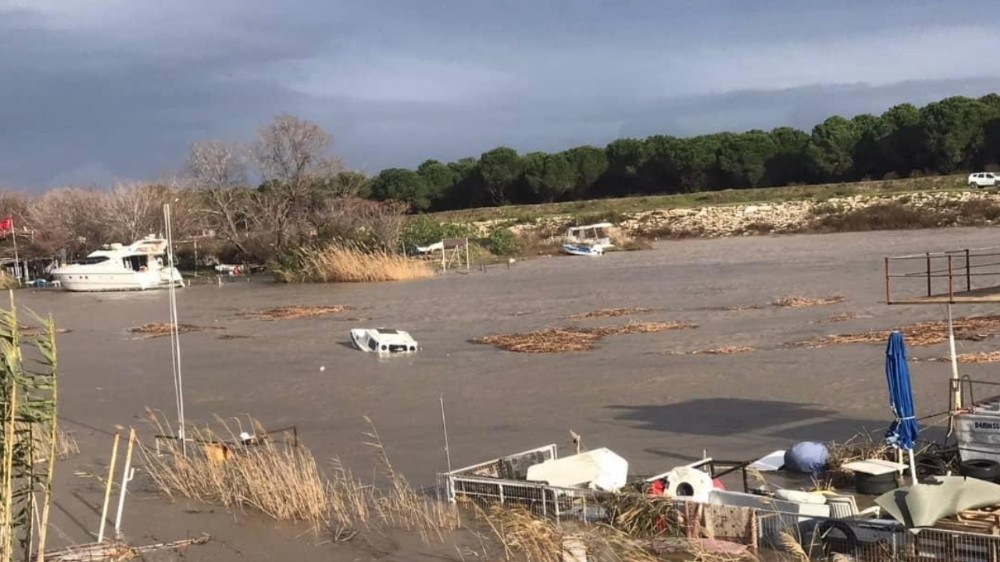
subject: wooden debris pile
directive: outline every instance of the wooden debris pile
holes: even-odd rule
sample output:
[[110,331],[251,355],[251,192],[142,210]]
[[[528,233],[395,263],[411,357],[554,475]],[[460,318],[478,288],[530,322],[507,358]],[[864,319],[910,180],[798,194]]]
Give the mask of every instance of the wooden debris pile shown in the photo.
[[250,311],[245,311],[238,314],[239,317],[246,318],[259,319],[271,321],[310,318],[331,314],[354,310],[354,308],[346,305],[335,305],[331,306],[286,306]]
[[[981,341],[1000,334],[1000,314],[954,319],[955,340],[972,341]],[[948,325],[946,321],[934,321],[915,324],[901,328],[908,346],[928,346],[948,341]],[[828,345],[838,345],[858,343],[885,343],[892,330],[874,330],[865,332],[825,336],[804,341],[797,344],[812,347],[822,347]]]
[[[130,333],[139,334],[148,338],[171,335],[171,323],[148,323],[140,326],[131,328]],[[222,327],[208,327],[182,323],[177,325],[177,332],[183,334],[183,333],[196,332],[210,330],[222,330]]]
[[599,340],[608,336],[617,335],[651,333],[672,330],[696,328],[695,325],[678,322],[641,322],[595,328],[577,327],[559,327],[526,333],[500,334],[487,336],[473,340],[474,343],[491,345],[508,351],[524,353],[551,353],[584,351],[593,349]]

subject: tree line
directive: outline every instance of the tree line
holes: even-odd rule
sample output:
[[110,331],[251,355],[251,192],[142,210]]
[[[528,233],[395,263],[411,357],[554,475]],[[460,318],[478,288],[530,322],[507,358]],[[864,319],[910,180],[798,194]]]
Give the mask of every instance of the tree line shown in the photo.
[[[183,241],[198,239],[205,251],[228,261],[268,262],[306,245],[340,240],[371,248],[398,249],[407,213],[520,203],[532,203],[634,195],[680,193],[711,190],[945,174],[973,168],[987,169],[1000,163],[1000,96],[992,94],[977,99],[953,97],[918,108],[908,104],[897,105],[879,116],[831,117],[808,133],[790,128],[705,135],[687,138],[656,135],[641,139],[619,139],[602,148],[583,146],[556,153],[519,153],[505,146],[448,164],[428,159],[416,169],[389,168],[372,177],[346,168],[333,151],[331,136],[316,123],[285,114],[260,127],[249,142],[211,140],[192,143],[181,174],[161,182],[120,183],[108,189],[58,188],[33,197],[0,190],[0,218],[13,217],[22,256],[79,256],[110,242],[129,243],[147,234],[163,232],[161,206],[170,202],[179,252],[190,248]],[[0,244],[0,254],[10,255],[13,244]]]
[[555,153],[535,152],[521,154],[509,147],[496,147],[477,158],[465,158],[448,164],[429,159],[415,169],[388,168],[371,178],[363,192],[372,199],[405,201],[416,212],[615,197],[838,182],[952,173],[973,169],[986,169],[1000,164],[1000,95],[990,94],[980,98],[950,97],[918,108],[910,104],[899,104],[878,115],[864,114],[849,118],[834,115],[814,127],[810,133],[788,127],[738,133],[726,132],[683,138],[665,135],[618,139],[603,147],[581,146]]

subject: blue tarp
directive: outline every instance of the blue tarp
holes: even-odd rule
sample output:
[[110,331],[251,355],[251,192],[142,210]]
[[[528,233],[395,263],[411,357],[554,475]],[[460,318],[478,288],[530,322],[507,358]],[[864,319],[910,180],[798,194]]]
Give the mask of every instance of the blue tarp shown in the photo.
[[885,368],[888,385],[890,405],[895,417],[886,435],[886,439],[889,444],[901,449],[912,451],[920,428],[915,418],[915,412],[911,382],[907,362],[906,350],[902,333],[894,330],[890,335],[886,351],[886,364]]

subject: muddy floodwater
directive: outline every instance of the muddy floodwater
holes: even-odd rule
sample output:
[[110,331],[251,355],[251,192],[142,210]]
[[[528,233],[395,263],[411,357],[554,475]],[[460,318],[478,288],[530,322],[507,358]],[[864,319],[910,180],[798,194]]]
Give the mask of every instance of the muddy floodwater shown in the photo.
[[[811,347],[790,345],[823,335],[892,328],[945,317],[944,306],[886,306],[882,257],[888,255],[996,245],[996,229],[953,229],[932,231],[740,238],[659,243],[654,250],[589,257],[539,258],[415,282],[354,285],[283,286],[261,279],[195,286],[178,292],[179,321],[207,329],[181,335],[186,414],[189,422],[252,415],[271,428],[293,426],[320,461],[336,456],[359,473],[371,473],[371,453],[363,446],[366,415],[375,423],[394,465],[416,485],[431,485],[446,465],[439,398],[444,398],[454,467],[550,443],[571,451],[570,429],[581,435],[586,448],[609,447],[629,460],[633,474],[653,474],[708,454],[716,458],[747,459],[802,440],[843,440],[865,428],[882,433],[889,420],[882,343]],[[79,443],[81,454],[58,465],[55,544],[88,543],[97,527],[101,488],[115,426],[135,425],[147,440],[151,433],[143,421],[146,408],[175,411],[169,338],[131,333],[133,327],[168,320],[168,293],[78,294],[46,290],[16,292],[19,306],[54,315],[59,328],[70,330],[59,336],[61,420]],[[126,505],[125,532],[134,544],[174,540],[209,532],[216,540],[185,553],[188,560],[422,560],[405,536],[374,547],[330,545],[300,528],[193,502],[164,500],[139,485]],[[609,326],[633,321],[685,322],[698,328],[604,337],[593,350],[558,354],[516,354],[469,341],[482,336],[569,326]],[[382,360],[351,348],[349,328],[381,326],[408,330],[423,348],[416,355]],[[948,364],[917,361],[911,365],[918,414],[946,409]],[[347,305],[353,310],[311,318],[269,321],[240,315],[244,312],[286,305],[317,306]],[[645,307],[654,311],[632,317],[568,319],[570,315],[616,307]],[[788,296],[844,297],[843,302],[800,308],[774,306],[772,302]],[[992,364],[963,365],[962,371],[978,379],[1000,380]],[[956,315],[997,312],[996,304],[958,305]],[[913,357],[945,355],[946,345],[910,349]],[[994,344],[960,342],[959,352],[989,351]],[[690,353],[728,347],[752,348],[736,354]],[[447,546],[436,559],[458,559],[454,549]]]

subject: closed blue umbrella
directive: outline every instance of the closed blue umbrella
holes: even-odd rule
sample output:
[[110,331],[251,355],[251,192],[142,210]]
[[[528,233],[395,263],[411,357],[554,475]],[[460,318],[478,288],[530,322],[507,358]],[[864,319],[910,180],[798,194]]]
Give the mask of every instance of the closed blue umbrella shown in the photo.
[[913,467],[913,450],[915,441],[919,432],[919,427],[915,417],[915,412],[912,388],[907,362],[906,351],[902,333],[898,331],[893,331],[890,336],[886,350],[886,364],[885,368],[888,385],[890,403],[895,419],[892,423],[886,435],[886,441],[891,445],[903,450],[910,451],[911,469],[911,478],[916,476]]

